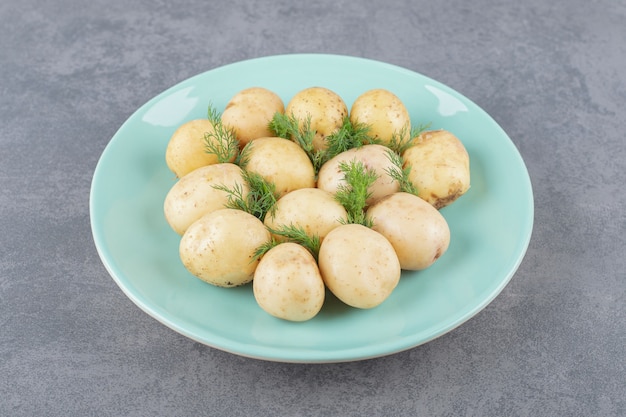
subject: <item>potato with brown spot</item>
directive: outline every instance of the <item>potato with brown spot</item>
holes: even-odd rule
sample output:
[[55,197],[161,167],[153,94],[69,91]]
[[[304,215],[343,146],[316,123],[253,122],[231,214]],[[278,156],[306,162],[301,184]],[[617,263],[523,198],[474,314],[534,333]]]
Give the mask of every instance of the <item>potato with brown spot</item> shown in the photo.
[[470,165],[469,154],[461,141],[451,132],[444,130],[425,131],[414,139],[413,146],[403,153],[404,167],[410,167],[409,181],[417,188],[419,197],[432,204],[435,208],[439,209],[452,203],[469,190],[470,186]]
[[[206,152],[206,147],[205,134],[215,132],[212,123],[207,119],[197,119],[186,122],[177,128],[171,137],[166,148],[165,159],[168,167],[179,179],[187,174],[200,167],[218,163],[217,155]],[[213,137],[208,140],[215,140]],[[234,156],[230,162],[234,161]]]

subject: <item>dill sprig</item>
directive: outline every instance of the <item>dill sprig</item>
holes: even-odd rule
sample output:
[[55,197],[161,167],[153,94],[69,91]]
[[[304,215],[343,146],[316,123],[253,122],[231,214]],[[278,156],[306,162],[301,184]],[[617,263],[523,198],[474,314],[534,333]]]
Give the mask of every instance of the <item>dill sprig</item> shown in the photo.
[[404,167],[404,161],[403,157],[390,149],[386,151],[388,159],[392,162],[393,166],[384,170],[388,175],[399,183],[400,187],[400,191],[418,195],[417,187],[409,180],[409,177],[411,166]]
[[369,143],[375,143],[378,141],[369,135],[370,130],[370,126],[362,123],[352,123],[347,115],[343,120],[342,126],[336,131],[325,138],[325,142],[327,147],[320,156],[318,163],[320,168],[326,162],[341,153],[350,149],[360,147]]
[[318,255],[321,242],[320,237],[316,235],[308,235],[301,226],[291,224],[289,225],[282,225],[276,229],[268,227],[268,229],[272,235],[284,238],[279,240],[274,237],[257,248],[254,255],[256,259],[260,258],[268,251],[279,244],[285,242],[291,242],[296,243],[302,246],[310,252],[316,261],[318,260]]
[[414,144],[414,139],[427,129],[432,125],[429,123],[427,124],[420,124],[411,128],[410,131],[408,125],[406,125],[399,131],[394,132],[389,142],[389,143],[385,145],[398,154],[402,154]]
[[266,215],[274,210],[277,198],[274,184],[265,180],[262,176],[256,173],[243,170],[243,177],[248,187],[247,194],[241,184],[237,183],[231,188],[221,184],[215,186],[213,188],[226,192],[228,196],[226,207],[241,210],[251,214],[263,221]]
[[344,223],[354,223],[363,225],[369,227],[373,226],[371,220],[366,217],[365,213],[366,201],[371,195],[370,186],[377,180],[378,176],[373,169],[369,169],[360,161],[353,160],[347,163],[342,161],[339,165],[339,169],[343,172],[346,183],[339,186],[334,198],[347,210],[347,221]]
[[222,163],[231,161],[239,154],[239,144],[234,130],[223,125],[221,118],[221,114],[211,105],[209,105],[207,115],[210,122],[213,128],[213,132],[208,132],[204,133],[205,150],[207,153],[216,155],[218,162]]

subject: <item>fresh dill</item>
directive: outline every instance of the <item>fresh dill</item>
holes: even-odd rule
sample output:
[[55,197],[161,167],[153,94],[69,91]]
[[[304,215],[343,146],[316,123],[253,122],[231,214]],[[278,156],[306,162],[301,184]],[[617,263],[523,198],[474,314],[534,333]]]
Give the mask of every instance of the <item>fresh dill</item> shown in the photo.
[[336,131],[325,138],[326,149],[321,153],[318,164],[320,168],[326,162],[341,153],[350,149],[360,147],[369,143],[376,143],[375,139],[369,135],[370,130],[370,126],[362,123],[354,123],[346,116],[343,120],[342,126]]
[[213,132],[208,132],[204,133],[205,150],[207,153],[216,155],[219,163],[229,162],[235,159],[239,152],[239,143],[236,137],[234,130],[223,125],[221,118],[221,114],[211,105],[209,105],[207,115],[210,122],[213,128]]
[[271,213],[275,206],[277,199],[274,184],[265,180],[262,176],[256,173],[243,170],[243,177],[248,187],[247,191],[242,184],[237,183],[231,188],[222,184],[213,186],[213,188],[226,192],[228,196],[226,207],[241,210],[251,214],[263,221],[267,213]]
[[370,187],[377,180],[378,176],[373,169],[369,169],[360,161],[353,160],[347,163],[342,161],[339,165],[340,170],[344,173],[345,184],[341,184],[335,194],[335,199],[347,210],[347,219],[346,223],[354,223],[363,225],[368,227],[372,226],[371,220],[367,218],[365,214],[366,202],[371,195]]
[[426,124],[420,124],[409,129],[408,125],[406,125],[399,131],[393,133],[389,142],[386,146],[388,147],[398,154],[401,155],[408,149],[414,145],[414,139],[430,127],[430,123]]
[[411,167],[410,165],[404,167],[404,161],[403,157],[390,149],[387,152],[387,156],[393,166],[384,170],[388,175],[399,183],[400,187],[400,191],[418,195],[418,191],[416,187],[409,179]]
[[[271,240],[258,247],[255,252],[255,258],[260,258],[268,251],[279,244],[285,242],[291,242],[296,243],[302,246],[310,252],[317,262],[321,241],[318,235],[309,235],[300,225],[289,224],[291,225],[282,225],[276,229],[268,227],[268,229],[273,236]],[[282,238],[282,239],[275,238],[276,235]]]

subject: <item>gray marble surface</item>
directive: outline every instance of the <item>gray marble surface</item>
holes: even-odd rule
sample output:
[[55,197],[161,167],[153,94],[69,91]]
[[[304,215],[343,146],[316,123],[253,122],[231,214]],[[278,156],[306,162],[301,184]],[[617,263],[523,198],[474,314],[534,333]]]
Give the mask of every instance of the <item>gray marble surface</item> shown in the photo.
[[[311,2],[234,0],[229,2],[98,0],[92,2],[21,0],[0,3],[0,416],[366,416],[626,416],[626,237],[626,144],[626,4],[623,0],[435,1],[334,1]],[[140,105],[167,88],[200,72],[247,58],[297,52],[314,52],[353,55],[389,62],[428,75],[458,90],[485,109],[509,134],[527,164],[535,194],[535,227],[527,254],[514,278],[494,302],[463,326],[423,346],[386,357],[359,362],[317,365],[283,364],[243,358],[196,343],[163,326],[136,307],[114,283],[100,261],[90,232],[89,195],[91,180],[99,156],[116,130]]]

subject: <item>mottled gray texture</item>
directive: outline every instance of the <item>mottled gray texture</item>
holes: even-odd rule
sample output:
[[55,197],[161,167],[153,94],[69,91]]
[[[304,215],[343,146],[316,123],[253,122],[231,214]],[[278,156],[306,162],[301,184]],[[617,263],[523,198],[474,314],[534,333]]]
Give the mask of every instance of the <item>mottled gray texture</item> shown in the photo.
[[[626,143],[626,4],[620,0],[443,1],[335,1],[312,2],[235,0],[231,2],[98,0],[94,2],[21,0],[0,2],[0,416],[187,416],[205,415],[365,416],[625,416],[626,246]],[[535,227],[528,253],[512,281],[492,304],[462,327],[426,345],[392,356],[362,362],[327,365],[278,364],[242,358],[194,343],[156,322],[128,300],[107,274],[95,250],[90,231],[88,201],[91,178],[101,152],[120,125],[141,104],[173,84],[211,68],[247,58],[294,52],[318,52],[354,55],[390,62],[426,74],[460,91],[488,111],[509,134],[527,163],[535,193]]]

